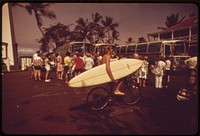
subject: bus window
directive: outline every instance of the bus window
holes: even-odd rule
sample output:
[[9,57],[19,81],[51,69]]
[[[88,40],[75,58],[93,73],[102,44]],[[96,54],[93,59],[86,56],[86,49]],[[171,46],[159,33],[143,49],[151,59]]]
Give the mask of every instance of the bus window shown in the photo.
[[77,44],[73,44],[72,47],[72,52],[77,52],[75,51],[82,52],[82,44],[80,43],[75,43]]
[[180,55],[184,53],[185,53],[185,46],[184,42],[176,42],[175,44],[174,42],[173,50],[173,54],[176,55]]
[[91,44],[85,43],[85,52],[87,52],[91,53],[93,50],[93,45]]
[[170,44],[166,44],[164,47],[165,49],[165,56],[170,56]]
[[127,49],[127,54],[131,54],[135,53],[136,49],[136,45],[129,45]]
[[160,52],[161,46],[161,42],[157,42],[159,43],[150,43],[148,48],[148,52],[151,53],[156,53]]
[[125,54],[126,52],[126,46],[122,46],[120,52],[121,53]]
[[116,47],[116,53],[119,54],[120,52],[120,47]]
[[190,45],[189,50],[189,55],[193,56],[197,56],[198,52],[198,46],[194,44],[195,45]]
[[146,52],[147,52],[147,44],[138,44],[137,47],[137,53]]
[[72,47],[72,52],[76,52],[77,51],[81,53],[86,52],[91,52],[91,49],[94,49],[92,47],[93,45],[92,44],[80,42],[81,43],[70,43]]

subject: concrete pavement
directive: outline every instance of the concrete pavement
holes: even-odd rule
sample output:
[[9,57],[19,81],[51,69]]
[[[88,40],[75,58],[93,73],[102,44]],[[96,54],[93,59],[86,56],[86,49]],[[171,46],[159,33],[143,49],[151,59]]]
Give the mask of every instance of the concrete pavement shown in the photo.
[[142,97],[139,103],[134,106],[128,106],[115,101],[111,103],[103,111],[90,111],[85,104],[88,91],[92,88],[68,88],[64,82],[55,78],[55,73],[51,73],[52,80],[49,84],[42,81],[35,81],[30,78],[30,71],[24,71],[22,72],[17,72],[5,73],[2,77],[2,133],[9,134],[133,134],[152,135],[179,134],[181,135],[195,133],[195,131],[191,131],[177,116],[179,113],[177,105],[176,95],[178,91],[186,82],[186,77],[183,75],[175,75],[171,77],[171,82],[169,88],[160,89],[156,89],[153,87],[154,81],[154,77],[151,75],[148,82],[148,87],[142,89]]

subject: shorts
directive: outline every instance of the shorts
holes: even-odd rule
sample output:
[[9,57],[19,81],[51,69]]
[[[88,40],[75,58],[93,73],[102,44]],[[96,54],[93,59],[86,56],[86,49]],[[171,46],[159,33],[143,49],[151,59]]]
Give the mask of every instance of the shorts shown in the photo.
[[50,71],[50,66],[45,66],[46,71]]
[[35,70],[42,70],[42,67],[40,66],[34,66]]
[[79,68],[81,69],[75,69],[75,72],[79,73],[77,72],[83,72],[84,71],[83,68]]
[[64,69],[67,73],[69,69],[69,66],[64,66]]

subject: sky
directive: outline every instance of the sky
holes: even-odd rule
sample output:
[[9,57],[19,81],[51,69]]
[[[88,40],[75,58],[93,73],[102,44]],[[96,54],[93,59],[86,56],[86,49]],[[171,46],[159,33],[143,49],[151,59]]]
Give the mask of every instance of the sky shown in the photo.
[[[162,26],[160,27],[165,27],[165,23],[166,17],[173,13],[174,14],[179,13],[179,20],[183,17],[188,18],[190,13],[194,12],[198,16],[198,5],[191,3],[55,3],[49,7],[54,11],[56,15],[57,19],[55,20],[51,20],[47,18],[43,18],[44,22],[43,23],[43,27],[47,28],[51,25],[57,24],[59,22],[65,25],[74,24],[70,29],[73,30],[73,26],[75,26],[75,21],[79,18],[88,19],[90,22],[92,19],[92,14],[98,13],[104,17],[108,16],[113,18],[113,22],[119,24],[117,30],[120,34],[119,39],[121,40],[115,42],[121,45],[125,44],[125,41],[130,37],[134,39],[132,40],[137,42],[139,37],[146,37],[148,33],[156,32],[158,31],[157,27]],[[14,24],[14,28],[16,41],[18,45],[18,49],[19,54],[31,54],[35,53],[35,51],[39,49],[39,43],[36,42],[36,39],[41,39],[42,35],[38,28],[36,24],[36,21],[33,14],[31,17],[23,8],[17,7],[13,7],[12,10]]]

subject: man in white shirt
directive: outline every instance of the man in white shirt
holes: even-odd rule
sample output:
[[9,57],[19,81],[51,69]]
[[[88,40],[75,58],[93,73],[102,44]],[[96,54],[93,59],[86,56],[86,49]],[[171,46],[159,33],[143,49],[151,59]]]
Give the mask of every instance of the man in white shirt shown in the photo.
[[86,59],[85,57],[84,62],[85,68],[84,66],[85,70],[87,70],[92,69],[94,64],[94,60],[91,58],[91,54],[90,53],[86,53]]

